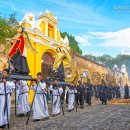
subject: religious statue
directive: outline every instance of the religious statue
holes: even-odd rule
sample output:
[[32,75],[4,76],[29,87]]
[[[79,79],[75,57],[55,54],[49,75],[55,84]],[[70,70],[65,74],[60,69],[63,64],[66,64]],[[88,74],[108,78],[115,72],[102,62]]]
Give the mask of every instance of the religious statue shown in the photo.
[[23,27],[22,26],[19,26],[18,30],[17,28],[17,34],[11,39],[6,39],[9,40],[12,44],[13,42],[13,46],[9,54],[8,55],[9,61],[8,59],[9,64],[9,68],[12,73],[15,74],[21,74],[28,75],[29,71],[30,72],[27,61],[26,56],[27,58],[26,51],[26,47],[32,51],[32,52],[37,53],[37,52],[33,47],[31,44],[30,39],[29,41],[29,37],[27,33],[28,32],[25,32]]
[[[56,75],[54,76],[58,75],[58,72],[59,68],[64,68],[64,73],[65,79],[68,83],[69,82],[76,80],[76,81],[78,80],[78,76],[76,68],[73,66],[72,65],[69,52],[63,48],[59,48],[59,46],[56,50],[56,54],[55,59],[53,66],[53,75]],[[61,66],[63,65],[63,67],[59,67]]]
[[53,69],[54,71],[58,71],[57,70],[59,66],[63,60],[65,56],[63,52],[62,54],[61,48],[57,48],[56,51],[55,62],[54,60]]

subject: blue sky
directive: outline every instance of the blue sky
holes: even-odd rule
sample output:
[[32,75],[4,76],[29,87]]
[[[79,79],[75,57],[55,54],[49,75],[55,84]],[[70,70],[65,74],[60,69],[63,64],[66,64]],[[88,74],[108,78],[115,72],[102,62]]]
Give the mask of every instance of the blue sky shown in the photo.
[[21,20],[25,13],[30,12],[32,12],[37,16],[40,11],[44,13],[46,9],[52,12],[58,19],[58,26],[61,31],[65,31],[75,36],[76,39],[79,43],[80,48],[83,50],[83,54],[90,54],[97,55],[108,54],[114,56],[118,54],[122,51],[130,52],[130,1],[128,0],[28,0],[24,1],[20,0],[12,0],[4,1],[6,0],[1,0],[0,3],[0,13],[7,15],[13,12],[16,12],[17,20]]

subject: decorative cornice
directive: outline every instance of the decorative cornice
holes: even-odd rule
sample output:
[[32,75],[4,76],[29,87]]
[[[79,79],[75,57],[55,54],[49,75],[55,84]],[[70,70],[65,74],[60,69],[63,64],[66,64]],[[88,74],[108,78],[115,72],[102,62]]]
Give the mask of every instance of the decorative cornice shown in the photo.
[[[41,32],[37,30],[35,30],[35,31],[29,28],[25,27],[25,32],[26,30],[29,34],[30,33],[34,35],[37,35],[50,42],[51,47],[53,47],[54,44],[57,44],[58,46],[63,45],[65,44],[61,42],[58,42],[55,40],[49,37],[48,37]],[[46,43],[42,42],[43,41],[37,38],[34,39],[36,39],[41,42],[39,42],[40,44],[44,44]],[[45,44],[47,45],[49,45],[49,44]]]
[[57,48],[53,46],[50,44],[46,44],[48,43],[44,42],[41,40],[37,38],[35,38],[31,36],[29,36],[29,39],[33,40],[36,44],[37,43],[51,47],[56,49]]

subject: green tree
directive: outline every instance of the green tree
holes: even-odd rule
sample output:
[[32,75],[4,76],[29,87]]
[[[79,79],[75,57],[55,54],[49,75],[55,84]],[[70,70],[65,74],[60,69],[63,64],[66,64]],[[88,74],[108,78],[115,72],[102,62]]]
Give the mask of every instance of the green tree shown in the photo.
[[90,54],[83,56],[88,59],[93,61],[98,62],[97,57],[92,55],[93,54]]
[[97,57],[97,61],[100,61],[102,64],[103,65],[107,67],[110,66],[111,63],[113,59],[110,55],[104,54],[105,55],[99,56]]
[[78,54],[81,55],[82,55],[82,51],[78,45],[78,43],[73,35],[71,35],[66,32],[61,32],[61,37],[64,38],[66,37],[64,36],[67,36],[69,41],[69,45],[72,50],[73,51]]
[[9,15],[9,19],[7,20],[8,24],[12,24],[17,22],[16,17],[16,12],[13,13]]
[[6,38],[10,38],[14,36],[16,34],[16,30],[12,28],[10,24],[12,24],[13,21],[16,21],[15,17],[16,16],[12,14],[12,16],[11,14],[9,18],[7,18],[1,15],[0,18],[0,44],[5,44],[6,42]]

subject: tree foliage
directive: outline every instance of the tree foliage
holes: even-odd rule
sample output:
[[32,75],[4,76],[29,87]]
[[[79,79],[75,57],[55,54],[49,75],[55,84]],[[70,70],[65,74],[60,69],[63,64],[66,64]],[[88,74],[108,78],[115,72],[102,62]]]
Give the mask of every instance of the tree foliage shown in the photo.
[[11,38],[12,37],[16,34],[16,30],[13,29],[10,24],[13,24],[11,23],[16,22],[15,14],[10,14],[10,16],[8,18],[1,15],[0,18],[0,44],[5,44],[6,42],[6,38]]
[[78,43],[73,35],[71,35],[66,32],[61,32],[61,37],[64,38],[66,37],[64,36],[67,36],[69,41],[69,44],[72,50],[73,51],[78,54],[81,55],[82,55],[82,50],[79,48]]

